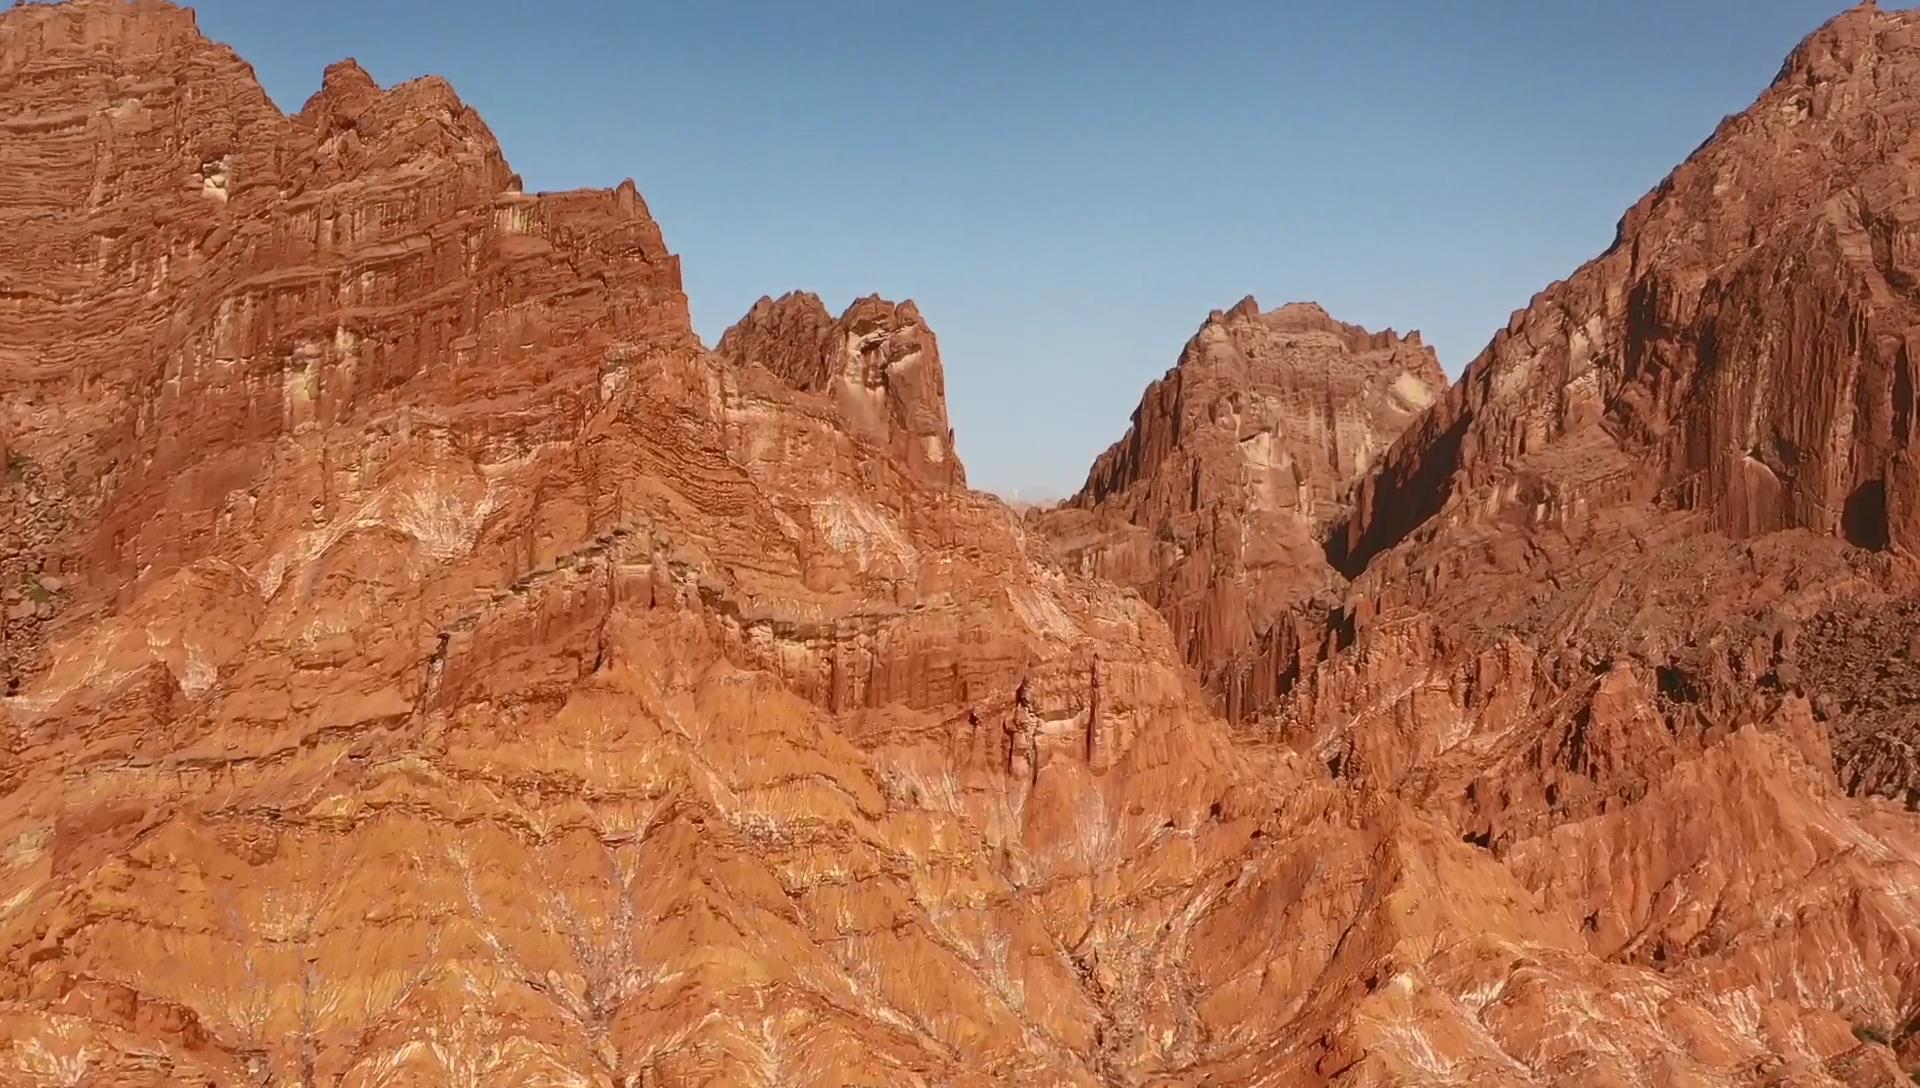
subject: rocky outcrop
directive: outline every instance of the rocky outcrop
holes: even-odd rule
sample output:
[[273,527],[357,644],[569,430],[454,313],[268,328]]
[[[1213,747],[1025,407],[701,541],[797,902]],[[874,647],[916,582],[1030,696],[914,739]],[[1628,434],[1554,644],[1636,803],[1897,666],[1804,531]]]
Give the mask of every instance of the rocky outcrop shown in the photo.
[[[1920,110],[1898,75],[1920,67],[1912,17],[1867,6],[1847,12],[1802,43],[1752,108],[1733,117],[1623,219],[1613,247],[1517,312],[1446,397],[1404,435],[1356,489],[1354,512],[1330,533],[1329,558],[1356,581],[1347,616],[1417,608],[1666,666],[1703,640],[1748,637],[1746,610],[1807,588],[1786,571],[1802,570],[1845,603],[1807,601],[1799,620],[1823,609],[1876,611],[1913,586],[1910,466],[1916,454],[1907,338],[1920,319],[1907,283],[1908,183]],[[1893,638],[1821,652],[1850,654],[1880,695],[1835,695],[1828,722],[1856,788],[1904,794],[1910,761],[1884,704],[1897,703],[1905,644]],[[1748,676],[1812,698],[1821,694],[1792,659],[1797,627],[1771,631],[1787,673]],[[1289,645],[1247,682],[1272,689],[1301,670]],[[1782,570],[1754,570],[1756,552],[1772,554]]]
[[[393,464],[431,464],[451,447],[487,448],[479,464],[506,462],[576,425],[623,381],[625,361],[646,353],[696,352],[676,265],[631,183],[611,192],[523,195],[485,125],[441,80],[423,79],[382,92],[352,61],[335,66],[301,114],[282,117],[235,54],[200,37],[188,12],[158,3],[28,6],[10,14],[1,59],[9,76],[0,115],[19,137],[8,157],[11,196],[0,208],[0,260],[11,300],[0,316],[0,426],[33,510],[22,528],[44,569],[71,573],[70,609],[85,615],[236,541],[283,544],[289,531],[335,532]],[[271,465],[282,485],[267,495],[254,482]],[[45,624],[21,637],[30,650],[43,639]]]
[[1222,694],[1253,641],[1290,605],[1341,584],[1325,557],[1321,536],[1328,522],[1344,513],[1344,493],[1412,420],[1441,394],[1447,383],[1435,356],[1416,334],[1377,333],[1336,321],[1315,304],[1291,304],[1263,314],[1251,296],[1225,312],[1215,311],[1189,342],[1175,367],[1147,389],[1127,435],[1099,458],[1078,496],[1034,519],[1073,567],[1136,588],[1168,618],[1191,664]]
[[[1913,1044],[1914,995],[1894,962],[1910,955],[1906,903],[1878,862],[1911,860],[1915,833],[1908,630],[1915,584],[1900,482],[1913,455],[1903,343],[1911,323],[1899,239],[1914,102],[1900,73],[1920,70],[1915,17],[1866,7],[1845,14],[1801,44],[1770,89],[1628,214],[1610,251],[1537,297],[1355,487],[1353,513],[1334,522],[1328,557],[1352,582],[1337,600],[1300,607],[1268,630],[1236,684],[1260,697],[1264,730],[1364,792],[1387,792],[1450,824],[1462,841],[1490,853],[1580,932],[1593,953],[1747,1001],[1761,1035],[1777,1001],[1842,1009],[1871,1054],[1836,1054],[1825,1071],[1877,1082]],[[1879,980],[1850,997],[1835,972]]]
[[853,430],[889,452],[896,462],[923,480],[963,486],[964,470],[956,452],[946,404],[945,379],[937,342],[912,301],[894,304],[874,295],[854,301],[836,322],[816,295],[794,291],[775,300],[763,296],[742,320],[724,333],[715,351],[734,367],[762,366],[799,390],[826,394]]
[[[1624,220],[1616,246],[1520,312],[1465,375],[1354,483],[1352,512],[1329,519],[1327,594],[1291,604],[1238,652],[1198,660],[1231,711],[1361,793],[1392,795],[1449,826],[1460,841],[1494,856],[1610,961],[1636,963],[1676,982],[1753,1000],[1760,1034],[1778,1002],[1841,1009],[1866,1047],[1837,1053],[1823,1073],[1871,1084],[1912,1057],[1915,998],[1896,963],[1911,955],[1905,900],[1877,861],[1912,862],[1916,807],[1909,631],[1915,586],[1898,485],[1913,455],[1900,237],[1911,101],[1899,74],[1920,67],[1914,19],[1862,7],[1804,42],[1753,109],[1734,118]],[[1834,972],[1878,980],[1851,997]],[[1853,854],[1861,831],[1877,845]]]
[[1331,552],[1349,574],[1417,534],[1444,533],[1440,521],[1569,522],[1600,508],[1638,501],[1704,511],[1714,529],[1739,538],[1796,527],[1840,535],[1859,547],[1913,552],[1920,544],[1920,477],[1915,476],[1914,368],[1907,336],[1916,323],[1911,241],[1920,212],[1909,193],[1920,107],[1901,82],[1916,60],[1910,19],[1865,5],[1845,14],[1803,43],[1754,106],[1724,122],[1714,136],[1622,219],[1614,246],[1515,314],[1436,410],[1401,439],[1366,483]]
[[[1804,530],[1732,540],[1695,511],[1616,510],[1584,537],[1493,527],[1446,578],[1368,570],[1349,593],[1267,627],[1292,633],[1294,678],[1253,730],[1212,714],[1165,622],[1138,596],[1064,566],[1032,525],[925,454],[937,356],[910,308],[863,302],[838,323],[790,301],[716,356],[693,337],[674,259],[634,189],[524,195],[477,117],[436,80],[385,89],[344,65],[300,115],[280,115],[239,60],[158,0],[90,0],[0,14],[0,277],[0,429],[11,465],[0,526],[32,612],[4,628],[15,688],[0,703],[0,1083],[145,1085],[1181,1084],[1823,1086],[1876,1083],[1912,1062],[1920,857],[1912,812],[1838,788],[1815,704],[1855,644],[1815,618],[1897,587],[1891,557]],[[1295,310],[1269,332],[1343,356],[1379,350]]]

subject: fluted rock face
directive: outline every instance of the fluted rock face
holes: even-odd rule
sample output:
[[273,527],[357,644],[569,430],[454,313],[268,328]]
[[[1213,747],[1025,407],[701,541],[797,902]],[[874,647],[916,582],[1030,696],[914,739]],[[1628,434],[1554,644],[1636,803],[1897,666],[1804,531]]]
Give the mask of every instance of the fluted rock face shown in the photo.
[[[300,115],[282,117],[235,54],[200,37],[188,12],[157,3],[24,6],[8,15],[0,115],[18,136],[7,156],[8,196],[0,207],[0,260],[10,293],[0,316],[0,430],[9,434],[10,480],[31,511],[9,528],[7,583],[36,574],[12,569],[24,553],[65,583],[55,604],[84,610],[209,554],[214,538],[277,542],[295,528],[319,536],[391,466],[467,449],[479,468],[508,461],[581,420],[620,383],[625,360],[645,353],[697,351],[673,259],[633,188],[532,197],[519,193],[486,125],[439,79],[423,79],[383,92],[351,61],[334,67]],[[8,623],[10,682],[43,636],[47,616]],[[265,494],[256,484],[265,466],[302,479]]]
[[[1440,619],[1396,603],[1414,588],[1362,578],[1255,737],[1211,714],[1166,625],[1140,597],[1063,567],[1026,521],[911,453],[935,428],[909,358],[938,361],[911,308],[864,301],[839,322],[803,305],[710,355],[691,334],[675,262],[633,189],[524,196],[477,118],[433,80],[386,89],[345,65],[299,116],[278,115],[240,62],[166,3],[93,0],[0,14],[0,248],[0,437],[5,441],[9,691],[0,717],[0,1083],[31,1085],[1115,1085],[1870,1085],[1913,1063],[1920,859],[1912,813],[1838,788],[1818,694],[1846,704],[1857,639],[1906,624],[1888,557],[1801,532],[1725,544],[1682,521],[1628,522],[1650,550],[1577,608],[1537,610],[1537,579],[1477,579],[1478,610]],[[1703,633],[1655,662],[1594,659],[1539,632],[1571,614],[1581,631],[1656,631],[1663,608]],[[1485,563],[1529,562],[1549,538],[1489,537]],[[1829,625],[1853,594],[1888,597],[1872,629]],[[834,392],[852,351],[883,418]]]
[[[1917,592],[1903,479],[1913,455],[1901,235],[1920,59],[1920,17],[1862,7],[1809,37],[1750,111],[1735,117],[1624,219],[1616,246],[1519,312],[1463,377],[1356,485],[1354,513],[1335,522],[1328,557],[1352,581],[1335,604],[1304,604],[1267,630],[1236,682],[1260,701],[1260,730],[1362,792],[1383,792],[1446,823],[1577,927],[1593,954],[1745,1001],[1763,1025],[1777,1002],[1806,1001],[1811,980],[1840,969],[1878,978],[1886,1004],[1851,1006],[1861,1038],[1891,1042],[1829,1057],[1822,1075],[1855,1083],[1890,1083],[1918,1063],[1915,991],[1892,964],[1913,957],[1907,889],[1880,862],[1911,865],[1919,837],[1911,630]],[[1865,853],[1851,846],[1854,827],[1873,828]],[[1781,1068],[1761,1063],[1755,1075],[1792,1082]]]
[[1440,407],[1400,441],[1365,490],[1336,550],[1336,561],[1354,571],[1437,516],[1565,519],[1590,509],[1644,499],[1706,512],[1713,527],[1738,538],[1797,526],[1840,535],[1863,547],[1920,551],[1920,476],[1915,475],[1915,361],[1908,341],[1920,310],[1911,288],[1920,207],[1911,194],[1920,106],[1906,81],[1920,66],[1920,33],[1911,17],[1863,6],[1843,15],[1792,53],[1773,85],[1623,217],[1613,248],[1515,314]]
[[826,394],[854,430],[886,450],[915,476],[936,483],[964,484],[964,470],[955,450],[947,411],[944,372],[936,339],[913,302],[893,303],[874,296],[858,299],[835,321],[816,295],[795,291],[775,299],[762,297],[742,320],[723,335],[716,352],[733,366],[762,366],[799,390]]
[[1289,604],[1339,585],[1319,538],[1327,523],[1344,512],[1344,493],[1409,423],[1444,391],[1447,382],[1432,351],[1417,337],[1368,330],[1336,321],[1315,304],[1291,304],[1263,314],[1250,296],[1226,312],[1215,311],[1187,345],[1175,367],[1147,389],[1127,435],[1098,459],[1078,496],[1034,519],[1074,567],[1137,588],[1168,617],[1188,659],[1211,683],[1224,685],[1233,674],[1233,662]]
[[[1750,1005],[1755,1025],[1809,999],[1835,971],[1858,972],[1882,998],[1835,1003],[1871,1045],[1831,1054],[1814,1077],[1887,1084],[1920,1062],[1915,991],[1896,964],[1913,959],[1912,895],[1894,874],[1920,857],[1913,621],[1920,581],[1904,538],[1903,478],[1914,452],[1900,232],[1920,48],[1920,18],[1861,8],[1808,39],[1751,111],[1736,117],[1624,220],[1616,247],[1537,299],[1353,487],[1353,510],[1328,519],[1328,572],[1302,579],[1298,593],[1330,585],[1332,592],[1290,603],[1237,654],[1192,654],[1238,717],[1365,796],[1392,796],[1490,857],[1577,930],[1590,953]],[[1180,561],[1170,553],[1121,578],[1146,587]],[[1800,1076],[1767,1059],[1752,1074],[1791,1083]],[[1045,517],[1085,532],[1089,519],[1071,508]],[[1156,596],[1181,634],[1184,603]],[[1097,465],[1089,491],[1132,450]],[[1873,828],[1864,854],[1851,846],[1855,829]]]
[[[1915,553],[1914,366],[1907,340],[1920,323],[1908,237],[1920,219],[1908,190],[1919,155],[1920,105],[1909,84],[1920,71],[1920,21],[1862,5],[1804,41],[1751,108],[1733,117],[1622,220],[1614,246],[1518,312],[1435,409],[1407,431],[1357,489],[1354,513],[1331,533],[1329,557],[1356,580],[1352,615],[1410,606],[1637,656],[1651,663],[1700,653],[1694,643],[1754,634],[1715,634],[1710,628],[1800,587],[1753,569],[1757,541],[1784,535],[1801,543],[1764,546],[1790,567],[1844,566],[1858,583],[1820,573],[1851,608],[1879,613],[1904,591]],[[1886,710],[1872,698],[1836,695],[1822,721],[1833,734],[1852,788],[1898,796],[1920,787]],[[1765,625],[1784,679],[1763,668],[1747,677],[1812,698],[1823,694],[1795,660],[1801,625],[1823,607],[1813,600]],[[1878,684],[1898,684],[1903,640],[1864,640],[1822,652],[1853,657]],[[1280,639],[1249,683],[1272,689],[1301,665],[1300,638]]]

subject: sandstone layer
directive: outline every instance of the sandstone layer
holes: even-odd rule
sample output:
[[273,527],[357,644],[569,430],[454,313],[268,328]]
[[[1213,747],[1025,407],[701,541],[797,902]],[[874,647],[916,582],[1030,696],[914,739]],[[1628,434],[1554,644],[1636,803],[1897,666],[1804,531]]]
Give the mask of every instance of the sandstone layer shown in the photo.
[[[1136,593],[1066,564],[1028,520],[960,483],[933,337],[914,308],[866,299],[837,321],[804,297],[763,304],[712,353],[693,335],[676,261],[635,189],[525,195],[481,120],[438,80],[383,88],[349,62],[298,115],[281,115],[241,61],[160,0],[82,0],[0,13],[0,423],[8,689],[0,715],[0,1083],[31,1085],[1297,1085],[1891,1085],[1920,1059],[1920,838],[1913,811],[1835,775],[1836,713],[1894,691],[1845,677],[1876,632],[1903,628],[1904,487],[1889,459],[1885,547],[1804,513],[1731,532],[1710,486],[1687,508],[1629,494],[1590,536],[1464,504],[1477,475],[1390,533],[1393,489],[1455,456],[1503,480],[1511,453],[1433,447],[1469,394],[1447,393],[1362,480],[1351,517],[1333,493],[1388,436],[1332,412],[1329,443],[1287,450],[1300,486],[1221,487],[1220,496],[1292,494],[1302,531],[1333,520],[1323,593],[1259,631],[1232,673],[1263,710],[1233,729],[1181,658],[1192,645]],[[1782,79],[1816,66],[1829,104],[1874,98],[1894,116],[1920,63],[1913,18],[1856,11],[1808,41]],[[1256,345],[1317,333],[1333,357],[1374,353],[1304,310],[1221,315]],[[1837,107],[1800,130],[1877,163],[1903,146]],[[1821,290],[1837,264],[1782,261],[1777,299]],[[1875,417],[1863,408],[1845,441],[1847,486]],[[1871,751],[1846,765],[1874,778],[1902,765]]]

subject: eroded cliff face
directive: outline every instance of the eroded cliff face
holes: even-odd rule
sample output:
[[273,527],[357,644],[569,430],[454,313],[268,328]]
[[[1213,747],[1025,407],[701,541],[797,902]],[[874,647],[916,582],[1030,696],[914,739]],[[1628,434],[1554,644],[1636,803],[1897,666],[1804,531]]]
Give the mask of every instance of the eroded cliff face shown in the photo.
[[[747,321],[723,358],[698,346],[673,259],[634,190],[522,195],[480,120],[433,80],[384,89],[345,65],[298,116],[280,116],[239,61],[166,3],[94,0],[0,14],[0,163],[18,179],[0,209],[0,428],[9,464],[5,562],[35,578],[32,613],[5,628],[12,690],[0,707],[0,1081],[25,1084],[450,1085],[1887,1084],[1912,1060],[1920,886],[1913,814],[1839,789],[1811,699],[1740,680],[1783,645],[1760,626],[1656,666],[1586,659],[1503,619],[1538,582],[1482,580],[1486,626],[1397,612],[1389,589],[1346,602],[1261,732],[1229,730],[1181,660],[1182,645],[1140,597],[1060,565],[1026,522],[914,453],[932,398],[893,414],[897,372],[934,342],[905,304]],[[1819,616],[1888,585],[1889,559],[1802,530],[1720,547],[1714,580],[1625,569],[1592,623],[1640,624],[1630,604],[1741,624],[1775,606]],[[853,364],[888,408],[883,431],[833,389]],[[1836,645],[1819,619],[1793,645],[1823,678]],[[1665,593],[1743,586],[1719,611]],[[1696,525],[1664,519],[1649,541],[1703,539]]]
[[1070,567],[1136,588],[1167,617],[1188,661],[1222,695],[1238,659],[1288,606],[1343,584],[1327,561],[1321,538],[1328,522],[1345,512],[1344,494],[1407,425],[1440,396],[1447,384],[1436,357],[1420,340],[1338,322],[1315,304],[1291,304],[1263,314],[1251,296],[1225,312],[1215,311],[1186,346],[1176,366],[1147,389],[1126,436],[1097,459],[1080,494],[1032,520],[1055,544]]
[[[1519,310],[1441,403],[1401,438],[1356,490],[1354,513],[1330,534],[1329,557],[1356,580],[1352,614],[1411,606],[1607,653],[1626,651],[1684,674],[1700,672],[1698,644],[1733,623],[1764,630],[1775,644],[1729,674],[1817,700],[1858,789],[1899,795],[1920,785],[1910,774],[1913,719],[1900,711],[1906,644],[1898,624],[1882,639],[1867,638],[1866,617],[1851,649],[1828,637],[1815,658],[1803,654],[1803,624],[1828,611],[1877,613],[1904,598],[1915,556],[1913,372],[1906,339],[1919,324],[1906,238],[1920,109],[1905,82],[1920,65],[1914,17],[1862,6],[1836,19],[1794,50],[1774,83],[1625,216],[1613,248]],[[1821,602],[1792,578],[1759,577],[1753,566],[1763,551],[1794,567],[1823,563],[1839,569],[1819,577],[1839,599]],[[1836,660],[1848,660],[1870,680],[1837,687]],[[1758,614],[1785,593],[1804,603],[1771,618]],[[1297,658],[1299,638],[1277,639],[1275,659]],[[1748,569],[1738,586],[1723,583],[1736,568]],[[1272,664],[1254,683],[1274,687]]]
[[1401,440],[1366,487],[1334,553],[1349,572],[1415,535],[1432,535],[1471,517],[1563,523],[1589,510],[1642,500],[1706,513],[1713,528],[1737,539],[1794,527],[1838,535],[1865,549],[1920,549],[1914,457],[1914,367],[1906,337],[1915,320],[1911,239],[1920,211],[1911,193],[1920,105],[1904,86],[1916,51],[1912,19],[1864,6],[1834,21],[1791,54],[1775,82],[1750,109],[1734,117],[1622,220],[1614,247],[1516,313],[1438,409]]
[[[1361,794],[1392,796],[1487,854],[1578,931],[1591,953],[1738,1001],[1759,1032],[1781,1004],[1846,1008],[1864,1037],[1890,1040],[1829,1065],[1828,1075],[1891,1084],[1917,1059],[1912,898],[1903,873],[1914,857],[1920,703],[1914,694],[1916,580],[1903,487],[1914,452],[1900,219],[1913,155],[1911,75],[1920,69],[1920,22],[1864,6],[1809,37],[1752,109],[1734,118],[1624,220],[1615,247],[1521,311],[1454,388],[1411,424],[1323,522],[1329,571],[1299,561],[1265,593],[1281,605],[1241,643],[1188,652],[1249,738],[1277,741]],[[1174,579],[1184,557],[1167,548],[1129,575],[1185,634],[1189,605],[1156,587]],[[1225,492],[1224,522],[1250,521],[1260,502]],[[1084,514],[1054,512],[1052,525],[1086,525]],[[1793,1079],[1764,1061],[1750,1076]]]
[[1775,1002],[1803,1003],[1823,989],[1891,1051],[1829,1071],[1882,1083],[1916,1055],[1911,892],[1896,871],[1911,863],[1920,790],[1913,754],[1920,727],[1910,634],[1916,589],[1905,478],[1914,453],[1906,341],[1914,322],[1899,234],[1914,151],[1912,74],[1920,70],[1920,21],[1866,6],[1842,15],[1795,50],[1774,85],[1628,214],[1610,251],[1537,297],[1355,487],[1353,514],[1334,522],[1327,554],[1350,583],[1333,603],[1308,602],[1270,626],[1233,682],[1259,711],[1255,731],[1322,763],[1336,780],[1398,797],[1485,851],[1579,930],[1592,953],[1748,1002],[1743,1019],[1764,1025]]
[[936,338],[913,302],[893,303],[874,295],[854,301],[837,321],[831,318],[818,296],[795,291],[775,299],[763,297],[740,322],[726,331],[716,348],[717,354],[734,366],[763,366],[798,390],[826,394],[852,430],[878,445],[915,475],[932,483],[964,484],[964,469],[956,453],[946,405],[945,378]]
[[[696,352],[675,261],[630,182],[614,192],[522,195],[485,124],[436,78],[382,91],[350,60],[328,70],[323,88],[295,117],[281,116],[236,55],[200,37],[188,12],[161,4],[28,5],[9,15],[1,57],[8,81],[0,103],[13,140],[0,262],[6,276],[4,420],[12,487],[24,489],[29,512],[10,526],[9,584],[23,555],[61,581],[53,611],[79,620],[244,537],[265,555],[251,575],[271,588],[304,553],[329,541],[394,468],[456,470],[483,491],[490,471],[576,429],[621,384],[628,358]],[[8,683],[14,683],[57,619],[37,614],[8,623]],[[472,526],[447,523],[431,547],[456,548]],[[254,485],[268,467],[277,483],[271,494]],[[444,464],[458,446],[482,451]]]

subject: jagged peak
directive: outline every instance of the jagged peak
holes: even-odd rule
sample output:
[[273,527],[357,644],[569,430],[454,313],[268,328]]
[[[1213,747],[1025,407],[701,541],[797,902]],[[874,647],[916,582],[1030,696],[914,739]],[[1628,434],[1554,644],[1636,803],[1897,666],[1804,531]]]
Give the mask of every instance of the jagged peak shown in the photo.
[[[1745,109],[1727,116],[1682,162],[1624,214],[1618,224],[1613,249],[1623,245],[1681,189],[1686,178],[1725,163],[1729,154],[1793,161],[1791,169],[1784,171],[1795,194],[1814,192],[1858,166],[1861,159],[1879,155],[1871,141],[1851,140],[1808,161],[1799,149],[1836,139],[1853,124],[1880,124],[1899,84],[1884,69],[1887,61],[1920,53],[1920,10],[1886,11],[1873,4],[1860,4],[1838,14],[1807,36],[1787,55],[1772,82]],[[1773,185],[1754,184],[1749,199],[1770,200]],[[1688,222],[1697,216],[1689,211],[1680,217]]]
[[[1427,424],[1404,435],[1363,487],[1365,497],[1329,552],[1351,574],[1411,539],[1450,505],[1494,504],[1492,481],[1527,475],[1548,494],[1575,495],[1592,510],[1600,479],[1613,502],[1629,505],[1649,493],[1686,493],[1686,504],[1732,536],[1756,536],[1787,528],[1828,532],[1864,547],[1912,548],[1920,533],[1920,491],[1909,472],[1910,388],[1900,333],[1913,325],[1912,299],[1893,285],[1910,281],[1911,187],[1920,114],[1910,89],[1920,66],[1920,12],[1862,4],[1843,12],[1800,41],[1750,107],[1723,120],[1689,156],[1622,216],[1610,249],[1539,293],[1495,334]],[[1809,305],[1827,322],[1860,330],[1779,341],[1758,329],[1809,326]],[[1554,462],[1532,435],[1586,445],[1578,458],[1562,454],[1555,477],[1532,476],[1535,465]],[[1834,399],[1826,391],[1839,368],[1820,353],[1844,339],[1854,388]],[[1783,434],[1813,463],[1780,472],[1764,453]],[[1543,405],[1558,405],[1565,418],[1544,429],[1536,421]],[[1542,357],[1572,360],[1566,372],[1537,367]],[[1580,386],[1608,391],[1602,398],[1564,396]],[[1607,450],[1604,468],[1585,450]]]
[[[476,110],[464,102],[449,81],[430,74],[385,88],[354,59],[348,58],[327,66],[321,87],[292,119],[312,127],[323,136],[352,135],[334,150],[335,161],[351,173],[370,167],[382,169],[425,158],[455,158],[476,160],[489,185],[499,191],[517,191],[521,188],[489,126]],[[612,197],[628,211],[644,211],[636,189],[629,193],[613,192]]]
[[1773,82],[1773,86],[1794,81],[1798,77],[1830,78],[1842,71],[1831,66],[1833,61],[1855,55],[1861,44],[1872,41],[1876,29],[1882,25],[1904,21],[1911,22],[1920,17],[1915,11],[1885,11],[1873,0],[1865,0],[1837,14],[1810,33],[1787,55]]
[[162,47],[188,40],[211,44],[200,31],[194,10],[163,0],[62,0],[59,4],[17,1],[0,14],[0,22],[9,36],[26,33],[28,27],[37,27],[40,45],[62,45],[83,44],[117,49]]
[[1311,300],[1291,301],[1270,310],[1263,310],[1255,295],[1249,294],[1225,310],[1215,309],[1209,313],[1206,324],[1225,324],[1254,321],[1273,327],[1324,328],[1330,330],[1342,330],[1356,327],[1337,320],[1319,303]]
[[15,0],[11,6],[0,7],[0,74],[10,74],[51,54],[91,54],[94,59],[111,58],[116,64],[146,68],[156,63],[170,65],[191,54],[211,62],[205,69],[248,80],[247,94],[265,108],[280,112],[260,86],[251,66],[232,49],[203,35],[194,10],[163,0],[63,0],[57,4]]
[[1370,331],[1360,326],[1338,320],[1319,303],[1311,301],[1287,303],[1271,311],[1259,315],[1262,322],[1272,329],[1291,330],[1325,331],[1341,334],[1356,332],[1371,335]]
[[806,290],[789,290],[776,298],[763,295],[753,306],[750,313],[785,312],[801,312],[819,315],[830,320],[832,315],[819,295]]
[[383,91],[371,75],[352,57],[330,64],[324,71],[321,88],[309,97],[297,116],[318,121],[330,127],[342,121],[350,122],[362,114],[381,98]]
[[1209,315],[1210,319],[1222,321],[1238,318],[1258,317],[1261,311],[1257,300],[1254,295],[1248,294],[1224,312],[1216,310]]
[[[1231,337],[1235,329],[1256,326],[1270,332],[1297,333],[1325,333],[1339,338],[1351,352],[1359,352],[1389,348],[1402,344],[1422,349],[1426,347],[1417,330],[1401,335],[1390,327],[1378,331],[1337,319],[1319,302],[1307,300],[1289,302],[1270,310],[1262,310],[1255,296],[1248,294],[1227,310],[1212,310],[1195,339],[1196,345],[1208,335],[1209,330],[1218,330]],[[1189,352],[1182,357],[1182,363],[1193,353]]]
[[650,212],[634,178],[626,177],[613,190],[613,198],[617,208],[623,212],[632,215],[651,217]]
[[[760,361],[770,352],[789,353],[802,341],[817,342],[817,350],[825,354],[833,350],[827,342],[834,329],[864,334],[878,327],[926,326],[914,300],[893,301],[875,293],[853,299],[836,318],[817,293],[795,289],[777,297],[762,295],[741,319],[724,332],[715,350],[721,357],[736,365]],[[817,375],[809,367],[800,384],[810,386],[824,380],[827,367],[824,363]]]
[[824,341],[835,320],[819,296],[809,291],[793,290],[776,297],[762,294],[739,320],[725,330],[714,348],[717,355],[732,366],[748,366],[759,362],[801,388],[815,388],[825,381],[828,367],[824,359]]
[[474,113],[450,82],[440,75],[426,74],[396,85],[387,93],[413,107],[441,107],[457,113]]
[[323,93],[331,92],[338,93],[354,88],[363,87],[377,91],[381,88],[356,58],[348,57],[328,65],[323,74]]
[[[912,300],[892,301],[874,293],[853,300],[836,320],[816,293],[791,290],[777,298],[763,295],[721,336],[714,353],[730,367],[762,367],[798,390],[829,393],[852,428],[889,449],[899,464],[923,478],[942,483],[964,483],[964,471],[954,453],[945,400],[944,374],[935,337]],[[868,394],[881,391],[877,402]]]
[[833,325],[849,328],[880,323],[925,323],[914,299],[890,300],[876,293],[855,298],[836,317],[817,293],[794,289],[778,296],[763,295],[753,303],[746,314],[723,334],[722,343],[742,335],[747,326],[803,321],[810,325],[822,327]]
[[895,302],[874,293],[854,300],[841,315],[840,323],[848,327],[876,323],[894,323],[898,324],[923,323],[916,304],[911,298]]
[[[1190,425],[1196,420],[1213,418],[1218,402],[1233,401],[1235,419],[1245,411],[1242,393],[1262,386],[1287,388],[1352,419],[1366,419],[1366,429],[1382,437],[1380,448],[1449,384],[1436,354],[1414,332],[1404,337],[1389,328],[1378,332],[1337,320],[1317,301],[1295,301],[1264,312],[1255,297],[1249,294],[1227,310],[1214,310],[1186,345],[1174,366],[1144,391],[1126,434],[1097,459],[1072,506],[1092,507],[1144,483],[1151,491],[1164,464],[1181,451],[1237,443],[1246,437],[1238,425],[1225,428]],[[1298,463],[1324,463],[1342,486],[1366,466],[1336,448],[1320,450],[1313,439],[1302,438]],[[1326,427],[1267,428],[1288,438],[1329,432]]]

